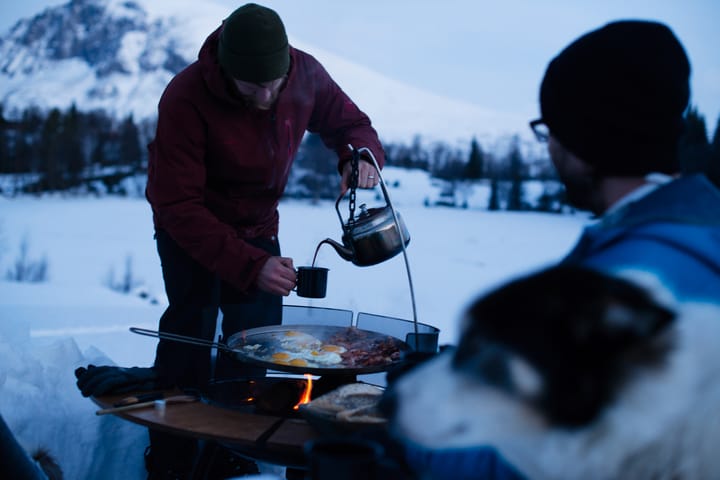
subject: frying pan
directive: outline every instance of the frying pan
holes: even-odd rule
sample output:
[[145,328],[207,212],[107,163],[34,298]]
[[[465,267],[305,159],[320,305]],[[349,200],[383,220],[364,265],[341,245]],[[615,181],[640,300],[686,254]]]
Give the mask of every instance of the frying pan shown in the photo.
[[[197,338],[135,327],[130,327],[130,331],[137,334],[173,341],[214,348],[228,353],[238,361],[274,370],[292,373],[320,375],[360,375],[387,371],[401,363],[404,353],[412,350],[406,342],[386,334],[352,327],[302,324],[304,325],[277,325],[254,328],[235,333],[228,338],[226,344]],[[380,364],[348,366],[344,362],[334,365],[318,365],[298,366],[274,362],[271,354],[287,350],[283,346],[283,340],[309,335],[325,344],[336,338],[349,335],[362,338],[365,345],[372,347],[375,342],[391,342],[399,351],[401,355],[395,360]]]

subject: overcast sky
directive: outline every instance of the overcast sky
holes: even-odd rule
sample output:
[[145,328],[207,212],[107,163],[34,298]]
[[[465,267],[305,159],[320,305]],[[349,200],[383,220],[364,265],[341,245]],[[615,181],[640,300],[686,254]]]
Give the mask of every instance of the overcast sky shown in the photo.
[[[705,116],[711,134],[720,114],[720,1],[716,0],[501,0],[494,1],[468,0],[367,0],[361,1],[317,0],[269,0],[258,2],[277,10],[283,18],[290,36],[371,68],[387,76],[448,96],[497,110],[534,117],[538,111],[537,99],[539,84],[548,61],[565,46],[580,35],[609,21],[624,18],[636,18],[660,20],[670,25],[684,44],[692,62],[692,101]],[[61,0],[5,1],[0,9],[0,31],[4,32],[19,18],[33,15],[48,6],[67,3]],[[232,0],[212,0],[228,7],[228,13],[245,2]]]

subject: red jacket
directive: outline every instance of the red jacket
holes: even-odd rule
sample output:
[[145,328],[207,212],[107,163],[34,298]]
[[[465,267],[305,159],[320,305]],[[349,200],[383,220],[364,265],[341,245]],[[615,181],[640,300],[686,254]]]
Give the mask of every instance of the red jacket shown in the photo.
[[347,146],[369,147],[382,167],[384,161],[383,149],[369,119],[338,86],[314,57],[290,47],[291,65],[287,80],[272,109],[266,111],[249,108],[229,91],[228,82],[217,63],[217,47],[220,27],[207,38],[199,53],[199,59],[181,72],[169,83],[160,100],[156,137],[149,145],[149,163],[146,196],[152,207],[155,227],[164,230],[197,261],[242,291],[248,291],[270,254],[247,243],[244,239],[275,236],[278,232],[278,204],[286,186],[291,165],[306,130],[319,134],[326,144],[339,154],[338,170],[351,154]]

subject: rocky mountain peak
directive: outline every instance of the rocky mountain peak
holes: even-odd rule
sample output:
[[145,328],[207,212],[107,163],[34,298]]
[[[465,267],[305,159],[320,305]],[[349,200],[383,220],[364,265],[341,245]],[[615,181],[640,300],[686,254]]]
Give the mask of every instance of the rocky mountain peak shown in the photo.
[[[227,6],[208,0],[69,0],[65,4],[46,9],[34,16],[20,20],[0,38],[0,104],[5,118],[16,118],[28,107],[65,109],[74,104],[81,111],[102,110],[120,119],[132,114],[136,120],[153,120],[157,113],[157,103],[172,77],[195,59],[204,40],[229,13]],[[311,45],[306,45],[291,36],[291,43],[319,59],[334,78],[370,117],[385,139],[413,139],[417,134],[429,138],[467,139],[479,135],[492,136],[515,132],[515,125],[524,125],[524,120],[431,93],[391,79],[378,72]]]
[[[161,68],[176,72],[188,63],[170,50],[160,59],[152,53],[155,47],[153,40],[158,38],[162,26],[160,20],[149,24],[147,12],[137,3],[132,1],[98,0],[73,0],[63,6],[47,9],[34,17],[19,21],[5,38],[0,39],[0,72],[10,76],[20,73],[31,74],[43,69],[50,62],[68,60],[80,61],[93,69],[100,79],[114,73],[128,74],[138,70],[148,71]],[[140,55],[131,59],[129,54],[139,51]]]

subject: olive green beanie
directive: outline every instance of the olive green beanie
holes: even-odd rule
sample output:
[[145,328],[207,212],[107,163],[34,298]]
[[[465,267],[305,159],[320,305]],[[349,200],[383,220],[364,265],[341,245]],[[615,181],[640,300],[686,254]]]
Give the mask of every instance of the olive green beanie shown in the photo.
[[283,23],[278,14],[273,10],[253,3],[249,3],[237,9],[224,21],[218,45],[218,60],[223,69],[235,78],[239,80],[257,83],[267,82],[281,77],[287,73],[290,61],[288,40]]

